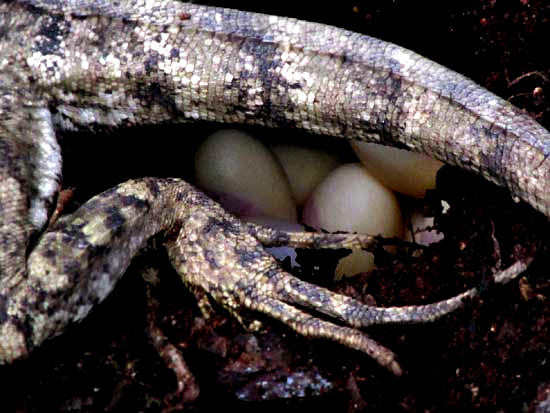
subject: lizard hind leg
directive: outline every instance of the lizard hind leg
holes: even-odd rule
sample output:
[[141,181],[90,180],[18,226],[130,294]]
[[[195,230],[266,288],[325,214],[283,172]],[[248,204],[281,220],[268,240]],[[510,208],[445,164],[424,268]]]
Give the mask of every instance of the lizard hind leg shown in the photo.
[[[244,308],[262,313],[280,321],[298,333],[307,337],[329,339],[365,353],[396,375],[402,374],[393,352],[382,346],[357,329],[336,324],[306,312],[308,308],[323,312],[347,322],[345,313],[359,307],[367,312],[368,306],[320,287],[302,281],[283,271],[273,257],[265,252],[260,242],[248,232],[246,225],[213,204],[209,208],[204,204],[182,222],[177,237],[168,237],[166,245],[172,264],[187,285],[206,292],[233,315],[243,324],[240,312]],[[295,304],[303,305],[304,309],[295,308]],[[324,303],[329,310],[321,308]]]
[[[283,290],[295,288],[291,281],[301,282],[304,307],[316,308],[314,294],[326,296],[342,297],[325,289],[301,281],[279,268],[275,260],[258,245],[262,252],[248,248],[244,251],[230,242],[224,247],[239,250],[243,255],[235,258],[241,259],[241,266],[236,259],[224,269],[217,265],[207,258],[212,247],[208,245],[209,237],[202,238],[201,248],[191,248],[189,239],[197,239],[187,231],[180,231],[178,239],[168,241],[166,246],[172,263],[184,281],[194,290],[201,289],[210,295],[244,326],[243,318],[239,312],[244,308],[264,314],[281,322],[299,334],[311,338],[322,338],[331,340],[367,354],[382,366],[386,368],[396,375],[401,375],[402,371],[394,353],[370,338],[364,333],[354,328],[339,325],[319,318],[293,306],[296,301]],[[203,257],[189,255],[191,249],[197,252],[201,249],[204,253]],[[257,265],[247,265],[247,260],[255,258]],[[218,244],[221,237],[214,237]],[[311,303],[307,300],[311,294]],[[219,249],[224,248],[217,244]]]
[[[274,245],[299,245],[317,248],[338,248],[344,245],[348,248],[375,248],[374,237],[351,234],[288,233],[275,231],[244,223],[224,211],[221,207],[205,197],[200,197],[200,204],[181,221],[177,237],[168,237],[167,248],[172,264],[186,284],[205,291],[240,320],[239,311],[244,308],[262,313],[279,320],[303,336],[330,339],[367,354],[398,375],[401,371],[392,352],[378,344],[361,332],[351,327],[363,327],[375,324],[418,323],[433,321],[461,306],[464,298],[475,295],[475,291],[471,290],[441,302],[426,305],[399,307],[371,307],[351,298],[303,281],[283,271],[273,257],[264,250],[262,243]],[[307,308],[348,324],[350,327],[341,326],[307,313]]]

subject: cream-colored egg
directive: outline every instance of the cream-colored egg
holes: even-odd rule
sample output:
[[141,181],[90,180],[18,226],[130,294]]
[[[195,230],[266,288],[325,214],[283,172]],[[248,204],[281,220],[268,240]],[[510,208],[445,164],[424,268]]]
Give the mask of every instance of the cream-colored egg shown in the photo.
[[[306,224],[315,228],[332,232],[337,231],[357,232],[376,235],[380,234],[386,237],[401,237],[403,233],[403,228],[400,207],[395,195],[370,174],[362,165],[357,163],[343,165],[335,170],[316,188],[304,207],[302,221]],[[372,255],[363,251],[357,251],[343,260],[337,270],[336,276],[349,275],[364,271],[370,271],[373,267]]]
[[285,173],[272,152],[256,139],[241,131],[230,129],[218,131],[209,136],[198,149],[195,158],[195,183],[232,212],[240,216],[268,216],[295,222],[297,218],[296,208]]
[[431,189],[435,188],[435,180],[437,171],[443,166],[442,162],[432,159],[425,155],[404,150],[372,143],[358,142],[353,142],[351,145],[354,150],[361,161],[370,172],[385,185],[393,190],[400,193],[418,198],[423,198],[427,189]]
[[338,158],[338,157],[319,149],[315,149],[300,145],[286,144],[274,144],[269,147],[277,157],[285,172],[289,180],[292,193],[298,207],[302,207],[317,185],[333,170],[343,163]]
[[405,235],[405,240],[427,246],[440,241],[445,237],[442,233],[433,229],[434,223],[434,217],[426,216],[418,209],[413,209],[410,213],[410,228],[407,228]]

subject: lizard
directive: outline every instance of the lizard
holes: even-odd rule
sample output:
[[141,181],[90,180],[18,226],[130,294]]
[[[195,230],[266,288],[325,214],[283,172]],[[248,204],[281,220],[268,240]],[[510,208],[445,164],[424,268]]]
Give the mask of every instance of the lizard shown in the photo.
[[[57,135],[64,131],[103,130],[134,125],[199,121],[300,128],[316,134],[381,143],[424,153],[443,161],[480,174],[549,217],[550,213],[550,134],[530,116],[463,76],[406,49],[378,39],[328,26],[287,18],[164,0],[68,0],[1,0],[0,11],[0,363],[6,364],[27,356],[47,339],[62,333],[68,325],[80,321],[111,292],[133,257],[151,235],[164,231],[171,263],[187,285],[205,292],[237,317],[243,308],[267,314],[306,336],[327,338],[364,352],[398,376],[402,371],[394,353],[370,338],[360,328],[375,324],[431,322],[461,306],[465,298],[478,294],[475,288],[435,304],[400,307],[373,307],[308,283],[282,271],[274,259],[263,250],[264,245],[292,245],[313,248],[376,248],[376,238],[358,234],[287,233],[241,222],[180,178],[144,178],[125,182],[87,201],[77,211],[44,228],[60,187],[62,162]],[[520,261],[495,276],[500,283],[519,275],[530,263]],[[309,308],[344,323],[339,325],[306,312]]]

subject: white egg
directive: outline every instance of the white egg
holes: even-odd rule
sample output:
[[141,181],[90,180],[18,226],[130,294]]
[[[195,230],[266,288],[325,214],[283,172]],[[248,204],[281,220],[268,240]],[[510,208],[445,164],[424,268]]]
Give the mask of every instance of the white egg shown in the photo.
[[292,193],[298,207],[302,207],[317,185],[333,170],[342,164],[338,157],[323,150],[310,148],[301,145],[283,144],[274,144],[269,147],[277,157],[285,172],[289,180]]
[[354,142],[350,144],[361,161],[370,172],[385,185],[395,191],[400,193],[418,198],[424,198],[426,190],[435,188],[435,180],[437,171],[443,166],[442,162],[432,159],[425,155],[401,149],[371,143],[359,142]]
[[405,240],[427,246],[433,243],[441,241],[444,237],[442,233],[433,229],[434,223],[434,217],[426,216],[418,209],[413,209],[410,213],[410,230],[408,227],[405,234]]
[[195,183],[230,211],[240,216],[268,216],[295,222],[297,218],[296,208],[285,173],[272,152],[256,139],[241,131],[229,129],[218,131],[209,136],[200,146],[195,156]]
[[[362,165],[357,163],[343,165],[335,170],[316,188],[304,207],[302,221],[306,224],[315,228],[332,232],[339,231],[355,232],[375,235],[380,234],[386,237],[401,237],[403,233],[403,226],[399,204],[393,192],[384,186],[365,169]],[[344,259],[337,270],[336,276],[348,275],[371,270],[373,266],[372,254],[362,251],[358,251]]]

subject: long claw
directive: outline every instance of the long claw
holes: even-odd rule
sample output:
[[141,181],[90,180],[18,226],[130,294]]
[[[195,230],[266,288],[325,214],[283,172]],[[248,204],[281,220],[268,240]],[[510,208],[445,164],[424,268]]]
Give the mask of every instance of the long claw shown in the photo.
[[329,339],[342,344],[348,347],[365,353],[396,375],[402,375],[402,370],[393,352],[370,338],[365,334],[353,328],[337,325],[327,321],[322,320],[279,300],[269,297],[258,297],[255,301],[250,303],[250,308],[269,315],[274,318],[280,321],[301,335],[312,338],[320,338]]

